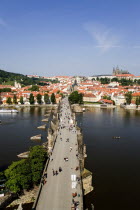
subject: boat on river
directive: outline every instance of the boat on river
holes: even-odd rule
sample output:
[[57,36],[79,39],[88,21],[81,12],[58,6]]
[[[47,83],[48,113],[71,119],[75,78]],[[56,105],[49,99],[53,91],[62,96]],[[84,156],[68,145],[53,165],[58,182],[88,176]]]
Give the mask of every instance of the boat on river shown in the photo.
[[1,108],[0,113],[18,113],[18,110],[14,109],[2,109]]
[[113,136],[113,139],[120,139],[120,136]]

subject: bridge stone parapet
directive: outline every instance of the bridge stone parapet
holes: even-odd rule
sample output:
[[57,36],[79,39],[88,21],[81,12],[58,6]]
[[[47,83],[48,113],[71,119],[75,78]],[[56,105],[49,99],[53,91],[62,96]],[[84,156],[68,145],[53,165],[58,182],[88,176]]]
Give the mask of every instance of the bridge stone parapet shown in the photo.
[[[93,189],[92,182],[92,172],[88,171],[90,170],[85,169],[85,159],[87,156],[86,150],[86,146],[83,142],[83,138],[82,129],[77,126],[76,125],[77,135],[78,149],[78,153],[80,168],[82,180],[83,194],[86,195],[92,191],[93,191],[94,187]],[[72,107],[73,113],[72,115],[74,120],[75,120],[75,124],[77,124],[76,119],[75,113],[75,109],[73,108]]]
[[52,152],[54,145],[57,135],[59,123],[58,117],[57,113],[53,115],[53,118],[50,124],[50,128],[48,130],[48,137],[47,135],[48,143],[48,152],[49,154],[52,153]]

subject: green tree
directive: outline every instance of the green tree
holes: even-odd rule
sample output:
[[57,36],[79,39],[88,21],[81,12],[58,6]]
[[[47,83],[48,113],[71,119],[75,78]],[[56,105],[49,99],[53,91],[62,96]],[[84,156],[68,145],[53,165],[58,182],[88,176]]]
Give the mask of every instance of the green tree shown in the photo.
[[69,96],[69,100],[71,104],[78,103],[79,99],[79,96],[78,91],[76,91],[72,92]]
[[40,104],[42,103],[42,95],[41,94],[37,94],[37,103]]
[[2,104],[2,98],[0,93],[0,104]]
[[56,100],[55,95],[56,94],[52,93],[51,97],[51,101],[54,105],[56,102]]
[[135,102],[137,106],[137,109],[140,104],[140,97],[137,97],[136,100],[136,102]]
[[140,95],[138,98],[139,104],[140,106]]
[[23,96],[21,96],[20,99],[20,103],[23,104],[24,104],[23,100]]
[[103,96],[103,99],[111,100],[111,96],[105,96],[107,95]]
[[0,180],[5,180],[6,178],[3,170],[1,173],[0,171]]
[[34,184],[38,184],[41,178],[42,173],[43,171],[44,165],[46,161],[47,157],[47,153],[46,152],[42,146],[36,145],[38,146],[35,146],[30,149],[29,158],[31,167],[32,175],[32,181]]
[[5,170],[5,175],[7,179],[6,183],[6,187],[12,191],[12,192],[17,193],[24,189],[29,189],[31,185],[32,181],[32,177],[30,164],[28,160],[24,159],[22,159],[22,160],[14,162]]
[[113,105],[115,105],[115,101],[113,99]]
[[100,78],[101,85],[102,84],[109,84],[110,82],[110,78],[104,77],[106,78]]
[[32,85],[31,89],[30,87],[29,90],[34,91],[39,91],[39,87],[36,85]]
[[49,95],[48,94],[44,94],[44,98],[45,104],[49,104],[50,102]]
[[120,80],[121,85],[124,86],[131,86],[129,85],[133,86],[133,81],[131,79],[127,79],[123,78]]
[[17,104],[17,96],[15,94],[13,98],[13,103],[16,104]]
[[71,104],[73,104],[77,103],[82,104],[83,102],[83,95],[80,93],[79,95],[78,91],[76,91],[72,92],[69,96],[69,100]]
[[45,163],[47,159],[47,153],[43,147],[38,145],[31,148],[30,149],[29,157],[27,159],[23,159],[19,161],[13,162],[5,171],[4,175],[2,174],[0,174],[0,179],[2,176],[2,180],[5,174],[6,180],[6,187],[10,190],[15,193],[21,192],[25,189],[29,189],[35,184],[39,184],[41,178]]
[[31,92],[29,99],[30,104],[34,104],[34,97],[32,93]]
[[118,78],[114,77],[116,78],[113,78],[112,77],[111,82],[119,82]]
[[137,84],[140,85],[140,78],[138,81],[137,79]]
[[6,103],[10,105],[11,103],[12,105],[12,102],[11,97],[8,97],[6,101]]
[[129,104],[131,104],[132,96],[132,92],[129,92],[125,94],[126,103]]
[[79,95],[79,104],[83,104],[83,94],[81,92]]
[[11,88],[2,88],[4,89],[0,89],[0,92],[11,92]]
[[59,94],[63,97],[61,98],[64,98],[64,94],[62,93]]

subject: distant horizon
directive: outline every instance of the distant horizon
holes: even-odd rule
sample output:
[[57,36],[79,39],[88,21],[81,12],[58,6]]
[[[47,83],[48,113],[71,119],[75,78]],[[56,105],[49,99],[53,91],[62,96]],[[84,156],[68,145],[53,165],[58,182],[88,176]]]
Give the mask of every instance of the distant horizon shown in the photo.
[[[45,77],[52,77],[65,76],[74,77],[79,76],[83,77],[81,76],[86,77],[98,76],[105,75],[112,75],[113,77],[113,74],[111,73],[102,73],[104,74],[101,73],[89,75],[66,75],[68,74],[60,75],[46,75],[48,76],[44,75],[40,75],[36,73],[26,74],[20,72],[16,72],[7,70],[0,68],[0,70],[1,70],[12,73],[21,74],[29,76],[31,75]],[[129,71],[130,74],[132,74],[134,73]],[[140,76],[140,74],[138,75],[133,74],[136,76]],[[113,72],[113,67],[112,70]]]

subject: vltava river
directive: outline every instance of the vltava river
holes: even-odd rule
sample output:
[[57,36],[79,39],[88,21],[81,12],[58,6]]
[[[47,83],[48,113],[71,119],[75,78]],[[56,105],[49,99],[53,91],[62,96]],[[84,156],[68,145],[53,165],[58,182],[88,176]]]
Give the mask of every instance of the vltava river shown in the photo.
[[[89,111],[82,114],[77,114],[77,118],[79,126],[83,129],[84,142],[87,146],[87,151],[86,168],[93,172],[93,179],[94,191],[87,196],[85,201],[87,204],[91,202],[94,204],[94,210],[140,210],[140,204],[139,202],[140,198],[140,111],[136,111],[132,110],[127,111],[121,108],[113,109],[107,109],[93,108]],[[120,139],[113,139],[112,136],[120,136]]]

